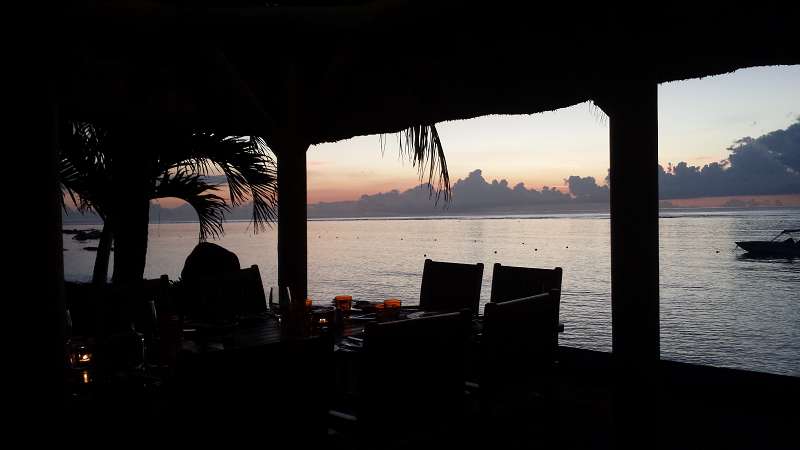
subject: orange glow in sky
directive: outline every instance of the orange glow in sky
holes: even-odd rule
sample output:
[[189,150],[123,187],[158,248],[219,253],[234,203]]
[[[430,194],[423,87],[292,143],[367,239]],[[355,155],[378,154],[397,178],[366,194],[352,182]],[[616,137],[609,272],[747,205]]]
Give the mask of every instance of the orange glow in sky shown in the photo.
[[[592,176],[602,185],[609,166],[608,119],[602,111],[590,104],[585,103],[554,111],[530,115],[488,116],[467,120],[438,123],[437,129],[443,143],[452,183],[476,169],[481,169],[487,181],[506,179],[511,186],[523,181],[527,187],[564,186],[564,179],[572,175]],[[745,69],[719,76],[668,83],[659,86],[659,159],[661,166],[682,161],[699,166],[728,158],[727,148],[744,136],[756,137],[771,131],[788,127],[800,114],[800,66],[780,66]],[[378,136],[364,136],[334,143],[312,146],[308,153],[308,203],[322,201],[356,200],[363,194],[409,189],[419,182],[416,170],[410,163],[398,159],[396,139],[393,135],[388,138],[382,155]]]

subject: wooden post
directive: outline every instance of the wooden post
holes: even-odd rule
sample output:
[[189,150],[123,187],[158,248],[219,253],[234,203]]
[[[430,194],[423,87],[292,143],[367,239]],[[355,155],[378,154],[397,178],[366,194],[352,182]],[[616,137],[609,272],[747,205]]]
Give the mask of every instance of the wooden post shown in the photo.
[[614,415],[616,438],[619,444],[652,444],[657,424],[655,403],[657,399],[657,367],[660,359],[658,187],[657,168],[658,146],[657,84],[653,82],[636,81],[621,83],[607,98],[604,105],[610,116],[611,274],[612,288],[612,343],[615,366]]
[[657,177],[658,149],[657,84],[653,82],[634,82],[625,84],[615,95],[610,113],[610,193],[611,225],[612,334],[612,343],[615,359],[640,365],[656,362],[660,359],[659,332],[658,181]]
[[[282,308],[290,308],[296,311],[302,311],[307,294],[307,192],[306,153],[308,146],[295,140],[276,140],[277,146],[274,150],[277,156],[278,188],[278,273],[279,297]],[[290,288],[293,305],[288,305],[286,287]]]
[[[24,238],[18,237],[9,240],[7,275],[7,304],[11,309],[5,314],[9,322],[15,321],[20,334],[7,345],[9,353],[7,359],[15,363],[13,367],[24,368],[24,374],[16,378],[20,383],[14,383],[10,399],[20,398],[20,404],[8,407],[14,411],[10,420],[35,429],[50,430],[50,421],[63,420],[63,405],[65,390],[65,319],[61,192],[59,181],[58,151],[59,113],[52,81],[49,77],[35,78],[40,74],[52,72],[47,53],[36,56],[48,64],[32,65],[32,78],[40,83],[28,92],[27,104],[32,110],[30,116],[20,122],[25,126],[17,134],[27,139],[23,150],[8,156],[20,159],[19,165],[10,163],[15,168],[9,174],[17,180],[11,185],[26,185],[25,198],[14,211],[15,216],[25,218]],[[35,168],[36,174],[35,180],[28,179],[31,172],[24,168]]]
[[[302,118],[302,95],[297,86],[298,71],[297,64],[293,61],[288,64],[285,81],[285,122],[280,124],[269,140],[270,145],[277,158],[278,192],[278,281],[280,306],[284,313],[288,312],[287,331],[293,334],[302,334],[305,303],[307,296],[307,194],[306,154],[309,144],[302,138],[301,125],[308,122]],[[287,294],[287,287],[291,295],[291,304]]]

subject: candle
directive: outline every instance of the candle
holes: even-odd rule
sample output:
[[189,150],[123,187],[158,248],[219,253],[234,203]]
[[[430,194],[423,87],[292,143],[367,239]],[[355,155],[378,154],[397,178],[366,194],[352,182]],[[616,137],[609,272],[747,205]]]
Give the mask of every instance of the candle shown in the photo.
[[81,373],[81,382],[84,384],[88,384],[92,381],[91,380],[90,374],[88,370],[83,370]]
[[87,363],[91,362],[92,358],[92,354],[88,352],[79,352],[78,359],[79,363]]
[[89,365],[93,362],[93,354],[89,347],[85,345],[75,345],[69,353],[68,359],[69,363],[73,367],[78,368],[85,367]]

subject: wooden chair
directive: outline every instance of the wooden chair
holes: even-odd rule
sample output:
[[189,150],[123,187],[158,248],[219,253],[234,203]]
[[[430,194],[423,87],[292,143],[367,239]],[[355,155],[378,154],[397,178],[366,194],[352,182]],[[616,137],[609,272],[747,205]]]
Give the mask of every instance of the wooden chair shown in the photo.
[[172,308],[169,279],[168,275],[163,275],[157,279],[147,279],[140,282],[122,285],[102,284],[102,285],[66,283],[65,300],[72,322],[72,333],[75,335],[96,337],[116,332],[132,327],[143,332],[152,332],[156,326],[157,312]]
[[164,274],[160,278],[143,280],[138,292],[135,300],[137,303],[134,309],[134,318],[136,329],[144,333],[157,333],[158,322],[158,318],[162,313],[175,311],[170,292],[170,284],[168,275]]
[[473,315],[477,315],[479,306],[483,272],[483,263],[469,264],[433,261],[426,258],[423,273],[420,297],[420,306],[424,309],[430,310],[457,311],[465,308],[470,310]]
[[484,410],[496,407],[511,409],[530,406],[531,398],[546,398],[553,393],[555,362],[558,346],[558,323],[560,295],[558,290],[554,289],[547,293],[501,302],[491,302],[485,305],[479,377],[481,399]]
[[465,310],[420,318],[368,324],[365,329],[364,352],[361,359],[362,369],[360,388],[354,415],[333,411],[332,415],[341,423],[350,420],[350,430],[355,429],[358,435],[373,443],[381,440],[427,438],[460,421],[464,409],[465,354],[472,312]]
[[268,310],[267,301],[258,266],[253,264],[251,267],[190,283],[185,286],[183,302],[188,315],[198,319],[213,320],[229,320],[238,316],[262,313]]
[[493,275],[491,289],[490,302],[497,303],[531,296],[548,292],[552,289],[561,290],[562,278],[562,268],[558,267],[551,269],[530,268],[526,267],[503,266],[499,263],[495,263],[493,267]]
[[301,449],[325,445],[334,374],[333,343],[329,335],[308,338],[286,339],[264,345],[244,346],[194,353],[184,352],[179,357],[173,388],[175,393],[174,414],[175,423],[190,442],[202,444],[207,439],[223,439],[226,445],[251,445],[255,440],[269,447],[282,448],[286,443]]
[[255,314],[264,312],[268,310],[267,301],[258,265],[252,265],[251,267],[242,269],[235,273],[227,274],[222,277],[222,284],[229,286],[231,298],[235,303],[235,309],[238,314]]

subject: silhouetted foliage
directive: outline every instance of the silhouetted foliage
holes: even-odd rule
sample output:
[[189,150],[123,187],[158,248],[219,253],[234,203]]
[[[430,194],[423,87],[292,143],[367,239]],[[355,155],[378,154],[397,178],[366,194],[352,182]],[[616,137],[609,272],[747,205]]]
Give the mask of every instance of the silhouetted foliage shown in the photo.
[[[209,132],[176,130],[138,130],[146,137],[136,136],[137,142],[152,143],[152,147],[141,150],[141,157],[147,159],[146,170],[135,175],[136,179],[145,178],[138,188],[144,187],[146,199],[174,197],[185,201],[196,211],[200,225],[199,241],[222,235],[225,214],[231,210],[227,201],[215,193],[221,185],[208,183],[203,175],[223,174],[230,197],[230,206],[238,206],[250,201],[253,210],[252,221],[255,231],[261,230],[276,218],[277,199],[275,162],[262,138],[254,137],[224,136]],[[109,238],[115,232],[111,206],[120,181],[114,177],[114,159],[130,149],[119,146],[134,129],[105,129],[86,122],[63,123],[60,151],[60,168],[62,188],[81,212],[94,210],[110,230]],[[99,252],[98,261],[107,265],[108,257],[101,254],[110,251],[110,242],[103,252]],[[104,279],[105,270],[99,276]],[[118,171],[127,169],[117,166]]]

